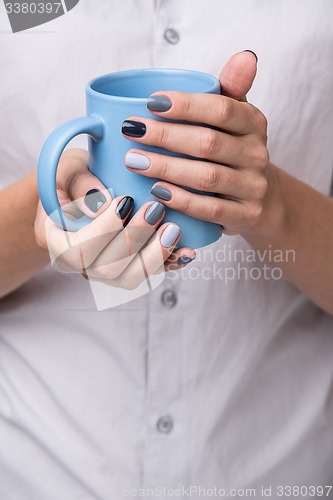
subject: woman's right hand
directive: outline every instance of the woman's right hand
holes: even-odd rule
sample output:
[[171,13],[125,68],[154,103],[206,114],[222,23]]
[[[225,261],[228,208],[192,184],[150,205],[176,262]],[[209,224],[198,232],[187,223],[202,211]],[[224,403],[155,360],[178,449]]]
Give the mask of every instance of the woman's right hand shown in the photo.
[[195,258],[195,251],[190,248],[183,248],[173,251],[181,235],[181,229],[174,223],[165,223],[159,227],[164,215],[164,205],[153,200],[144,204],[129,221],[134,201],[130,196],[119,196],[113,199],[107,189],[88,169],[88,156],[86,150],[72,149],[64,152],[59,163],[57,179],[57,189],[59,201],[63,209],[68,215],[77,216],[84,214],[94,219],[91,223],[74,233],[64,231],[55,225],[45,212],[39,201],[35,225],[35,235],[38,245],[49,250],[52,262],[62,272],[78,272],[90,279],[107,283],[113,286],[131,290],[137,288],[148,276],[164,270],[182,268],[186,261]]

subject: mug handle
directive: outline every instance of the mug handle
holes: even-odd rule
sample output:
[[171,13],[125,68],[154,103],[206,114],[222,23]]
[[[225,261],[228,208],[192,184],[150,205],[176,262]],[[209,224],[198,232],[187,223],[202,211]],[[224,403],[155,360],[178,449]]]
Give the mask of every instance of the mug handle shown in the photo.
[[55,129],[48,137],[43,147],[39,158],[37,178],[38,184],[38,190],[42,205],[45,211],[55,224],[67,231],[77,231],[93,220],[86,215],[76,220],[71,219],[62,212],[57,195],[56,178],[58,163],[61,155],[68,142],[76,136],[82,134],[87,134],[91,136],[93,140],[98,141],[102,139],[104,132],[104,125],[101,119],[93,115],[75,119],[68,122]]

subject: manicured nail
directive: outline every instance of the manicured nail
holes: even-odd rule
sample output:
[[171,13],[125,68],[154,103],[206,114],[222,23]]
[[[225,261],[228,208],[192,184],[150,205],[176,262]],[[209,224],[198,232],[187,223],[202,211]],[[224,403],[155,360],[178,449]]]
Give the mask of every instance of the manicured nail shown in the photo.
[[145,219],[150,225],[154,225],[160,218],[165,210],[165,208],[163,204],[159,202],[153,202],[148,208],[145,214]]
[[172,195],[172,194],[170,190],[164,187],[157,185],[155,185],[151,190],[151,194],[163,200],[168,201],[171,199]]
[[252,53],[255,57],[256,58],[256,62],[258,62],[258,57],[255,52],[249,49],[245,49],[247,50],[244,50],[244,52],[248,52]]
[[178,264],[181,265],[186,265],[194,260],[194,258],[189,257],[185,255],[185,256],[180,257],[178,260]]
[[130,196],[125,196],[119,203],[117,207],[116,212],[117,216],[122,220],[127,216],[132,209],[134,204],[134,199]]
[[144,136],[146,132],[146,128],[145,124],[140,122],[128,120],[127,120],[123,122],[122,127],[122,133],[131,137],[133,137],[140,138]]
[[100,190],[96,189],[91,189],[86,193],[85,198],[84,200],[86,205],[89,209],[95,213],[96,213],[107,200],[103,193]]
[[163,247],[168,248],[172,246],[178,237],[181,231],[180,227],[172,224],[169,224],[162,234],[161,238],[160,240]]
[[150,165],[150,159],[146,156],[142,154],[132,153],[128,153],[125,158],[125,163],[126,167],[129,167],[134,169],[143,170],[147,170]]
[[158,95],[156,96],[150,96],[147,101],[147,108],[152,111],[160,112],[164,112],[169,110],[172,106],[172,102],[169,98],[165,96]]

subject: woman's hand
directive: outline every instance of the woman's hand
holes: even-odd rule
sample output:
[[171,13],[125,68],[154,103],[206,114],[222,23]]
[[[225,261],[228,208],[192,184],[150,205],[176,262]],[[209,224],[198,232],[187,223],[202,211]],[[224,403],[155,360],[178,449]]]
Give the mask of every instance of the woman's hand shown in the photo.
[[195,257],[194,251],[189,248],[179,249],[170,257],[181,235],[181,230],[176,224],[166,223],[160,226],[165,210],[163,204],[153,200],[144,204],[133,216],[132,212],[134,201],[130,196],[119,196],[113,199],[103,185],[88,169],[86,151],[76,149],[65,152],[60,160],[57,179],[58,197],[64,211],[74,216],[85,214],[94,219],[91,223],[74,233],[66,232],[59,228],[48,217],[39,203],[35,225],[35,233],[37,242],[40,246],[49,250],[53,262],[63,272],[80,272],[90,279],[106,282],[113,286],[129,289],[135,289],[149,275],[163,270],[165,261],[167,268],[172,264],[173,268],[182,267],[185,255],[191,259]]
[[[162,180],[155,183],[151,192],[159,200],[169,207],[194,217],[223,225],[225,232],[229,234],[248,232],[260,222],[268,186],[267,175],[269,156],[267,148],[267,122],[265,116],[256,108],[245,101],[239,101],[230,97],[211,94],[192,94],[165,91],[155,93],[148,99],[147,107],[154,115],[169,119],[200,123],[201,125],[181,124],[130,116],[123,124],[123,134],[132,140],[143,144],[160,147],[170,151],[187,155],[197,158],[181,158],[143,151],[136,149],[129,150],[125,158],[125,165],[132,171],[145,176],[158,178]],[[186,187],[201,191],[216,193],[219,197],[213,197],[190,192],[180,186]],[[247,53],[237,55],[246,59],[252,68],[256,63],[254,55]]]
[[[220,223],[228,234],[240,233],[254,248],[267,255],[266,261],[276,267],[276,261],[270,260],[275,251],[288,255],[291,250],[295,258],[278,261],[285,278],[306,295],[320,308],[333,315],[333,273],[332,252],[328,251],[333,247],[333,200],[300,181],[270,162],[266,145],[267,126],[266,119],[260,111],[246,102],[246,95],[254,80],[256,72],[256,59],[248,52],[234,54],[223,69],[220,79],[224,95],[191,95],[174,92],[158,92],[149,99],[148,106],[160,111],[151,111],[158,116],[173,119],[197,122],[214,128],[182,124],[166,123],[155,120],[130,117],[125,124],[123,132],[138,142],[201,158],[199,160],[174,158],[138,150],[130,150],[124,159],[128,168],[140,174],[164,179],[155,184],[153,194],[166,205],[195,217]],[[179,185],[217,193],[218,197],[190,193]],[[141,137],[132,137],[134,131],[141,132]]]

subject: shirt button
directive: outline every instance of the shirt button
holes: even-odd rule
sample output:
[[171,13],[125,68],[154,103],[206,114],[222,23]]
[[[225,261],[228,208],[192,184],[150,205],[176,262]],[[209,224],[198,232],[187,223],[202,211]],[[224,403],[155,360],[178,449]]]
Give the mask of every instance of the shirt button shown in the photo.
[[177,297],[176,293],[172,290],[170,289],[166,289],[162,294],[161,299],[162,303],[165,307],[172,308],[177,304]]
[[160,417],[157,423],[157,430],[161,433],[168,434],[172,431],[173,427],[173,421],[171,417],[167,415],[165,416]]
[[172,28],[167,28],[164,33],[164,37],[167,42],[171,44],[176,44],[179,42],[180,38],[179,32]]

